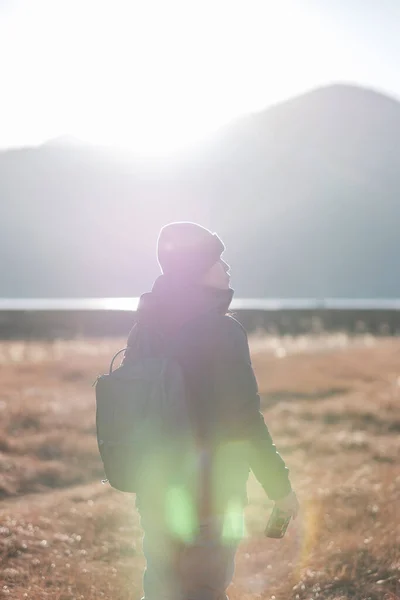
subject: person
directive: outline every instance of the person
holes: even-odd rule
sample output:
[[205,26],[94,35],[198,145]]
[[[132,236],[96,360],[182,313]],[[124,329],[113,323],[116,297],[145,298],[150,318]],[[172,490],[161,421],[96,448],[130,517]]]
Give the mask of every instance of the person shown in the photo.
[[243,509],[247,502],[246,483],[251,469],[269,497],[278,507],[296,517],[298,506],[296,495],[292,490],[287,469],[272,440],[260,409],[260,401],[245,329],[228,313],[234,292],[230,287],[229,265],[221,258],[225,248],[219,237],[200,225],[186,222],[168,224],[161,230],[158,240],[158,260],[162,273],[155,281],[152,291],[141,296],[136,317],[136,324],[129,336],[124,361],[128,363],[133,352],[135,333],[142,325],[156,337],[162,336],[180,365],[184,375],[188,409],[193,430],[194,454],[186,486],[167,494],[168,480],[150,481],[146,490],[137,492],[136,501],[144,533],[143,550],[147,563],[143,581],[144,600],[218,600],[224,597],[233,577],[236,550],[243,533]]

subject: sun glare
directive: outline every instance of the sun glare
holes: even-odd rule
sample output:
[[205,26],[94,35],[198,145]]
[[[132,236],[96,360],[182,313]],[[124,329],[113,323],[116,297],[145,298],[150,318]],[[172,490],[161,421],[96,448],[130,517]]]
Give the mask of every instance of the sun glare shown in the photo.
[[[249,39],[247,29],[240,25],[242,10],[232,2],[201,4],[182,2],[119,3],[113,10],[114,26],[109,24],[110,17],[109,10],[102,13],[102,23],[99,30],[109,29],[107,49],[102,48],[107,84],[102,85],[100,76],[85,101],[93,107],[88,118],[80,122],[76,134],[90,141],[108,144],[149,154],[178,150],[205,137],[244,110],[248,104],[246,86],[237,85],[247,67],[247,79],[253,70],[251,65],[243,68],[255,41]],[[87,40],[85,35],[79,55],[83,53]],[[102,47],[102,39],[95,41],[96,47]]]
[[27,72],[27,76],[13,81],[17,88],[14,98],[29,99],[29,108],[19,114],[20,126],[28,137],[37,138],[40,130],[49,137],[68,133],[89,142],[115,146],[146,154],[164,153],[180,149],[204,137],[238,115],[264,107],[304,84],[304,71],[300,76],[294,52],[302,48],[302,65],[310,63],[307,59],[313,56],[318,27],[307,26],[304,10],[293,0],[249,0],[245,2],[233,0],[203,0],[199,2],[171,0],[115,0],[111,2],[100,0],[36,0],[35,4],[25,1],[13,28],[11,19],[2,42],[12,57],[9,74]]

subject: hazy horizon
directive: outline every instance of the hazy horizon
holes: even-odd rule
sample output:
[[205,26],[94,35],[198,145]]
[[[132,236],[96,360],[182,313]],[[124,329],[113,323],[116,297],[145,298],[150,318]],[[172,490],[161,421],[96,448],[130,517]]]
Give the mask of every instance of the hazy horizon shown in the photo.
[[8,59],[3,66],[3,91],[0,115],[0,149],[36,145],[61,136],[70,136],[92,143],[133,149],[145,154],[178,149],[206,136],[239,116],[258,111],[318,87],[339,83],[353,84],[372,89],[395,98],[400,98],[400,78],[397,72],[397,59],[400,55],[400,40],[396,29],[400,8],[394,0],[383,0],[379,5],[354,0],[350,4],[342,1],[323,8],[314,0],[250,1],[246,3],[221,1],[188,4],[177,0],[165,3],[150,0],[146,3],[118,0],[113,3],[89,0],[53,2],[38,0],[33,5],[26,0],[4,1],[0,3],[0,54]]
[[[217,133],[220,129],[233,124],[238,120],[247,116],[258,114],[295,99],[304,96],[321,89],[337,87],[353,87],[378,94],[400,103],[400,97],[385,90],[366,85],[344,81],[334,81],[334,82],[323,84],[306,89],[255,110],[238,114],[225,121],[215,126],[215,128],[209,131],[199,140],[188,141],[182,149],[189,148],[197,142],[211,137]],[[107,142],[93,142],[77,135],[64,131],[53,137],[47,138],[36,142],[17,144],[5,147],[0,146],[0,152],[28,148],[34,148],[44,146],[48,144],[57,143],[68,145],[81,144],[96,147],[108,146]],[[111,149],[119,150],[118,145],[111,144]]]

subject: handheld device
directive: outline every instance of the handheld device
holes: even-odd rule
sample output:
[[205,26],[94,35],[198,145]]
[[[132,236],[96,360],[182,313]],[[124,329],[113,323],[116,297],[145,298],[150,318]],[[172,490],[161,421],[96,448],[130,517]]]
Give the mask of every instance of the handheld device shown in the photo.
[[291,519],[291,514],[288,513],[279,509],[275,505],[272,512],[266,527],[265,532],[265,536],[272,538],[283,538],[286,532],[288,526]]

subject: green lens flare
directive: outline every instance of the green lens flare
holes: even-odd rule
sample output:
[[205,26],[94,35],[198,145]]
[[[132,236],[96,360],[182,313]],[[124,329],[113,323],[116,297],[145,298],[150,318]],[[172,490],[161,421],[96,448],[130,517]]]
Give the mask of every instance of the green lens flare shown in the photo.
[[166,495],[166,522],[171,534],[186,543],[192,542],[195,538],[196,533],[198,529],[198,525],[194,503],[188,491],[183,486],[177,486],[169,489]]

